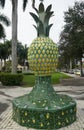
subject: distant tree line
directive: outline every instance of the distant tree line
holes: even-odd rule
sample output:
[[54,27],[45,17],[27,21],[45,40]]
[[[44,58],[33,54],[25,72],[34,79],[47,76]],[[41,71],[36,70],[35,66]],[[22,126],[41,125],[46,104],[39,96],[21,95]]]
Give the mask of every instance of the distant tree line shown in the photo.
[[[11,50],[12,52],[12,46],[11,48],[12,44],[12,41],[10,40],[11,41],[7,40],[3,43],[0,43],[0,53],[1,67],[2,70],[2,61],[4,61],[4,67],[6,67],[6,60],[11,61],[12,59]],[[25,62],[27,59],[28,48],[26,44],[24,45],[20,42],[18,42],[17,45],[17,58],[18,64],[19,64],[23,66],[25,65]]]

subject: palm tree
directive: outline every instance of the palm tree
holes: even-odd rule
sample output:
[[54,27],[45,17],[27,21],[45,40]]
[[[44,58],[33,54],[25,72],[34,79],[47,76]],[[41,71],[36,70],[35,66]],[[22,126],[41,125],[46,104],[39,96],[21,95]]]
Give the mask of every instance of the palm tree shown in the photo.
[[2,69],[2,59],[3,61],[2,52],[3,46],[1,45],[4,45],[0,43],[0,72]]
[[[17,11],[18,5],[18,0],[11,0],[12,6],[12,73],[16,73],[17,71],[17,16],[18,18],[17,14],[18,15]],[[5,0],[0,0],[0,4],[3,8],[5,5]]]
[[5,30],[3,24],[7,26],[11,25],[10,24],[10,20],[9,22],[8,16],[7,18],[4,14],[0,14],[0,39],[4,38],[5,36]]
[[[18,0],[11,0],[12,6],[12,73],[16,73],[17,71],[17,21],[18,15],[17,11],[18,5]],[[23,9],[25,10],[28,0],[23,0]],[[3,8],[5,5],[5,0],[0,0],[0,4]],[[36,0],[32,0],[32,5],[34,8],[35,1]]]
[[[24,11],[28,2],[28,0],[23,0],[23,9]],[[32,0],[32,6],[34,9],[35,4],[35,0]]]
[[17,71],[17,21],[18,15],[17,11],[18,7],[18,0],[14,0],[10,1],[12,2],[12,73],[16,73]]
[[[5,30],[3,25],[9,26],[10,25],[10,21],[9,21],[8,17],[7,17],[3,14],[0,13],[0,39],[5,38],[6,34],[5,36]],[[0,45],[0,55],[1,65],[1,69],[2,67],[2,54],[1,56],[2,52],[2,45]],[[1,7],[2,5],[0,1]]]
[[22,43],[18,42],[17,51],[18,49],[18,62],[19,64],[24,66],[25,62],[26,59],[27,61],[27,54],[28,48],[26,44],[23,46]]
[[0,62],[1,69],[2,71],[2,60],[4,60],[4,64],[5,66],[7,55],[7,48],[6,44],[1,44],[0,42],[0,56],[1,64]]

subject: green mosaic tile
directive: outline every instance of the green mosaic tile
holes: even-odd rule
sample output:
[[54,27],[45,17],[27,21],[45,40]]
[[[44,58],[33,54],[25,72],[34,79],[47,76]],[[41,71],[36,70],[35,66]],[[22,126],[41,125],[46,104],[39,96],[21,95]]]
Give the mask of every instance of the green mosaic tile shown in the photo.
[[62,127],[67,126],[73,123],[76,119],[76,102],[70,97],[66,95],[58,94],[56,93],[51,85],[51,76],[36,76],[35,86],[30,93],[20,97],[14,99],[13,102],[13,119],[18,123],[23,126],[31,128],[40,129],[58,129]]
[[35,85],[30,93],[14,99],[13,102],[13,118],[16,122],[22,126],[29,127],[27,128],[44,129],[48,130],[53,129],[58,129],[62,127],[67,126],[73,123],[76,119],[76,102],[70,97],[66,95],[58,94],[54,91],[54,89],[51,84],[51,76],[50,76],[55,70],[57,66],[58,58],[58,50],[57,46],[50,38],[46,37],[37,37],[32,43],[28,51],[28,59],[30,68],[35,74],[36,79],[35,80]]
[[58,53],[58,49],[57,46],[50,38],[46,37],[38,37],[40,38],[36,38],[32,43],[30,46],[29,50],[28,51],[28,59],[30,67],[30,68],[35,74],[36,75],[48,75],[52,74],[55,70],[57,66]]

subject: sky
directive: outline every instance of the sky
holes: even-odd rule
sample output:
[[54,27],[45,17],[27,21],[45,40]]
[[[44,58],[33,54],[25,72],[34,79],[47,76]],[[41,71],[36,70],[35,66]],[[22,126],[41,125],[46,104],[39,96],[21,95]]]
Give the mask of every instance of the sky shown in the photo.
[[[33,28],[33,24],[35,24],[34,20],[33,19],[30,15],[29,12],[34,12],[34,13],[36,12],[32,9],[31,5],[31,3],[32,5],[31,0],[29,0],[29,1],[26,8],[25,12],[23,12],[22,5],[22,1],[24,0],[18,0],[18,41],[22,42],[23,44],[27,44],[28,47],[37,36],[37,33],[34,27]],[[52,4],[52,11],[54,11],[54,16],[50,19],[50,23],[53,23],[53,25],[50,31],[50,37],[56,44],[59,40],[59,37],[65,23],[64,22],[64,12],[68,10],[68,8],[73,6],[75,1],[82,1],[80,0],[44,0],[44,2],[43,2],[45,6],[46,7],[51,4]],[[12,9],[11,4],[11,0],[6,0],[6,5],[3,11],[2,9],[1,12],[5,14],[5,15],[9,17],[9,18],[11,22],[11,15]],[[11,26],[9,27],[5,27],[6,33],[6,39],[10,40],[11,38]],[[36,2],[35,7],[36,5],[37,9],[40,2],[39,0],[36,0]]]

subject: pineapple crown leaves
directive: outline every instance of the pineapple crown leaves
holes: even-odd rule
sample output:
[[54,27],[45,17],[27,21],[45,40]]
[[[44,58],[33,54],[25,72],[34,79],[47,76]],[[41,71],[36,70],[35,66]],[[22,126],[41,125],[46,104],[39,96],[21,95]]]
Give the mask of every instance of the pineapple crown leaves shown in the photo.
[[44,31],[42,22],[40,22],[37,28],[35,25],[33,25],[35,28],[37,32],[37,35],[38,37],[40,32],[41,37],[44,33]]
[[33,13],[31,11],[30,14],[34,19],[37,24],[40,22],[39,17]]
[[49,13],[52,7],[52,5],[49,5],[46,10],[46,14],[48,11]]
[[54,12],[53,11],[51,12],[46,13],[45,18],[45,23],[49,24],[48,23],[50,18]]
[[46,33],[47,35],[45,36],[49,36],[49,32],[51,27],[52,27],[53,24],[49,24],[51,25],[48,25],[46,30],[47,32]]
[[53,24],[50,24],[49,26],[49,20],[53,15],[53,13],[55,12],[51,11],[52,5],[49,5],[46,9],[46,11],[43,4],[42,2],[41,2],[38,9],[34,7],[35,12],[36,10],[37,15],[31,12],[30,13],[30,14],[33,18],[35,21],[37,25],[36,27],[34,24],[34,26],[37,31],[37,36],[43,36],[41,35],[45,36],[49,36],[49,32],[51,27],[52,27]]
[[45,11],[43,3],[40,3],[39,8],[39,13],[42,12],[44,12]]
[[33,13],[30,13],[31,15],[34,19],[37,24],[37,28],[35,25],[33,25],[35,28],[37,32],[37,36],[39,36],[39,31],[41,36],[43,34],[44,34],[43,24],[40,20],[38,16]]

